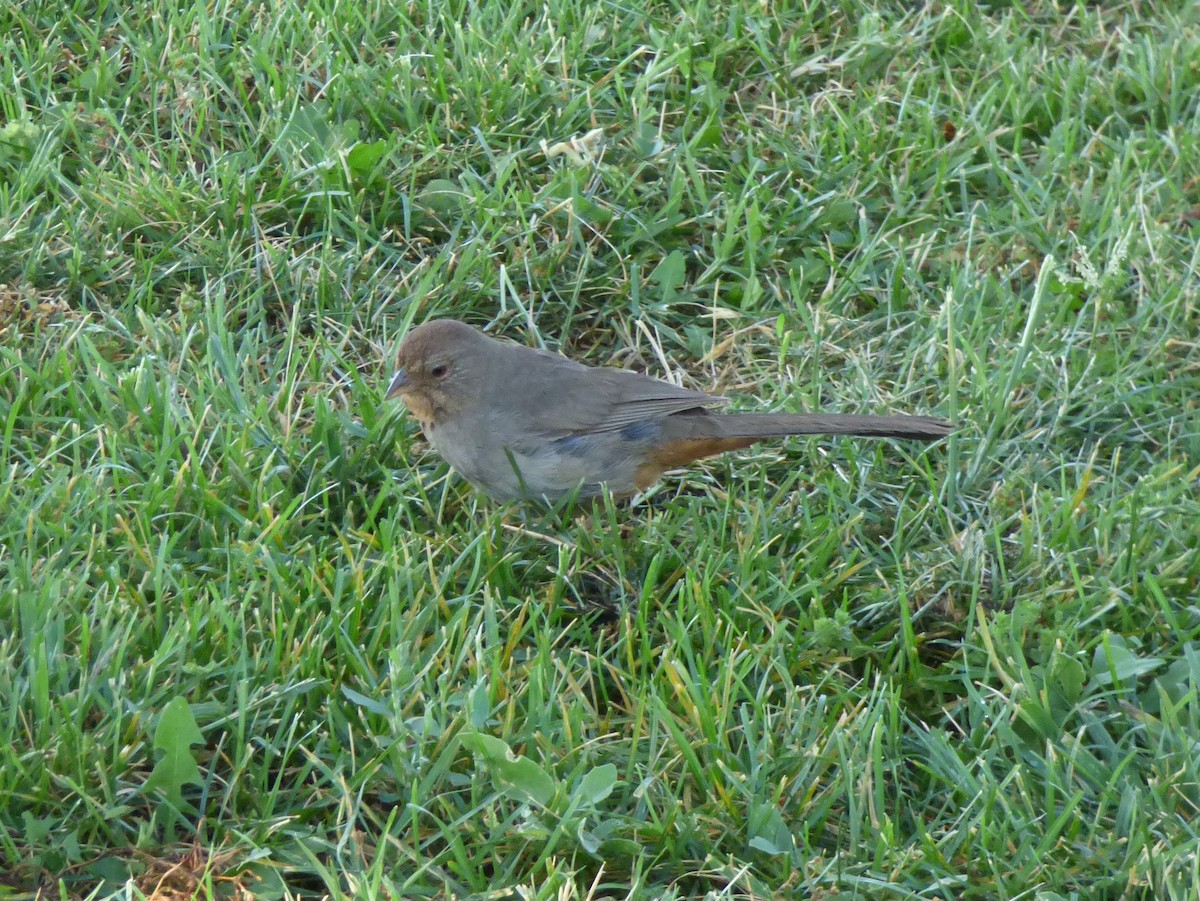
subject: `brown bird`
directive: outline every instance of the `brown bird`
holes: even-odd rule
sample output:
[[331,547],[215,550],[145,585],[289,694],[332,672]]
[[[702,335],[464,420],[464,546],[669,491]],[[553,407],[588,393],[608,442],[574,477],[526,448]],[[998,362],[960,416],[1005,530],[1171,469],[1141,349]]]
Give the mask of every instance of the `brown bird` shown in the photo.
[[576,493],[582,497],[599,495],[606,486],[615,497],[629,496],[652,485],[667,470],[765,439],[808,434],[840,434],[934,441],[952,432],[952,423],[935,417],[900,415],[792,414],[725,414],[708,409],[728,401],[630,371],[591,367],[551,353],[493,339],[459,320],[433,320],[410,330],[399,345],[396,371],[386,390],[385,399],[399,396],[419,421],[429,443],[462,477],[497,500],[538,499],[553,501]]

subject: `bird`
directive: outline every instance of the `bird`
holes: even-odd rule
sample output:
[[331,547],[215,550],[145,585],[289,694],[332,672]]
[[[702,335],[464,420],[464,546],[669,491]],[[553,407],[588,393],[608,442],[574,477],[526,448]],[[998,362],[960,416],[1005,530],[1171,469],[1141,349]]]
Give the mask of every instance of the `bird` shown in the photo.
[[704,458],[745,447],[765,439],[820,434],[935,441],[953,432],[953,424],[941,418],[915,415],[861,415],[814,413],[726,413],[713,409],[728,403],[728,398],[694,391],[629,370],[589,366],[558,354],[492,338],[471,325],[454,319],[434,319],[407,330],[397,349],[396,365],[383,399],[400,398],[436,452],[468,482],[497,501],[539,501],[553,504],[567,498],[595,498],[607,491],[618,500],[647,490],[666,472]]

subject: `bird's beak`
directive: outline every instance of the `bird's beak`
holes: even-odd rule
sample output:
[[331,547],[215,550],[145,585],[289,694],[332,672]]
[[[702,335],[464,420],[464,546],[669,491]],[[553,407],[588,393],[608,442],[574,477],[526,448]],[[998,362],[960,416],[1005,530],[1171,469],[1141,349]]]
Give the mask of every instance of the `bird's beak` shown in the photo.
[[390,400],[402,393],[408,383],[407,375],[405,369],[402,367],[395,372],[388,386],[384,396],[384,400]]

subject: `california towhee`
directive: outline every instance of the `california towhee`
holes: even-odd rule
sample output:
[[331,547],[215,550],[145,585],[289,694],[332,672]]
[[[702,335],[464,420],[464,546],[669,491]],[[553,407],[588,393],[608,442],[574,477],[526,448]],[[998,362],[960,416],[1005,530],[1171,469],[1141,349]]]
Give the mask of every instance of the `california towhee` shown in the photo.
[[833,434],[937,440],[953,430],[949,422],[929,416],[820,414],[721,414],[707,408],[728,402],[726,398],[695,392],[635,372],[588,366],[551,353],[493,339],[463,322],[435,319],[410,330],[399,345],[396,371],[387,388],[385,399],[399,396],[419,421],[428,441],[457,472],[498,501],[530,498],[556,500],[576,492],[582,497],[599,495],[605,484],[615,497],[629,496],[652,485],[664,471],[719,453],[745,447],[765,438],[810,434]]

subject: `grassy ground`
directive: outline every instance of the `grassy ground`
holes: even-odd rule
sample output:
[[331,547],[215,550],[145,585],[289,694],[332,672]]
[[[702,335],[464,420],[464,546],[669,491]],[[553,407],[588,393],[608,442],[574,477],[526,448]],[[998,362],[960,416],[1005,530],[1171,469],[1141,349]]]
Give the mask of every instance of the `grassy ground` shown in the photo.
[[[386,2],[121,3],[9,4],[0,20],[0,895],[103,896],[128,884],[156,897],[819,898],[1191,898],[1200,877],[1200,276],[1200,13],[1193,2],[892,5],[691,1],[681,4]],[[398,408],[378,406],[392,348],[409,323],[449,314],[598,363],[665,371],[750,409],[934,412],[962,427],[935,448],[851,439],[798,440],[721,459],[666,483],[641,505],[556,518],[488,503],[428,452]]]

